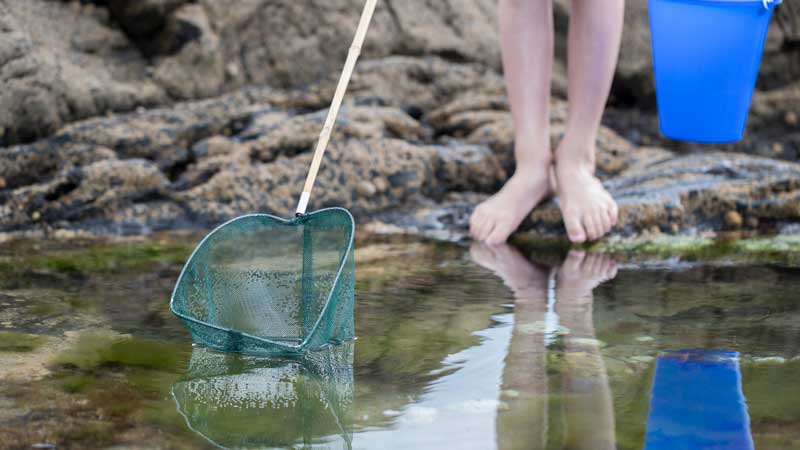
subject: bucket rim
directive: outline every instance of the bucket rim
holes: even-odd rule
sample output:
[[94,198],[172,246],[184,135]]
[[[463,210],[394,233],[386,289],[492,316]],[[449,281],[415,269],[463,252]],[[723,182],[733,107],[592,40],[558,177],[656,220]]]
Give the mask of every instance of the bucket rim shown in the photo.
[[695,3],[699,4],[706,3],[721,3],[744,4],[761,4],[766,9],[782,3],[784,0],[655,0],[658,1],[670,1],[686,3]]
[[268,213],[254,213],[238,216],[219,225],[211,231],[197,244],[189,257],[184,264],[171,294],[169,306],[171,312],[181,319],[228,333],[235,333],[270,345],[290,353],[297,353],[303,350],[317,330],[323,317],[329,308],[334,290],[341,277],[345,265],[340,263],[331,290],[328,294],[323,307],[310,331],[299,344],[291,345],[230,328],[222,327],[187,315],[176,310],[174,306],[175,296],[187,269],[198,251],[210,237],[225,227],[236,222],[252,218],[267,218],[288,225],[298,224],[309,217],[325,212],[338,211],[345,213],[349,221],[351,230],[345,253],[341,258],[344,262],[353,250],[355,221],[350,211],[342,207],[329,207],[310,212],[299,216],[295,216],[288,219]]

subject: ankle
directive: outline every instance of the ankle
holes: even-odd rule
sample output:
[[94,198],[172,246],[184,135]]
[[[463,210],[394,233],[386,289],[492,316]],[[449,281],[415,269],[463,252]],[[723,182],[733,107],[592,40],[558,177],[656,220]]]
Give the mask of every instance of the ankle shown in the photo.
[[518,174],[522,175],[539,174],[543,174],[547,173],[548,169],[553,163],[553,159],[549,159],[545,161],[529,161],[519,162],[515,165],[514,172],[512,176]]
[[555,157],[555,164],[557,169],[570,168],[588,172],[594,174],[596,165],[595,150],[595,146],[594,139],[576,139],[565,136],[558,148]]

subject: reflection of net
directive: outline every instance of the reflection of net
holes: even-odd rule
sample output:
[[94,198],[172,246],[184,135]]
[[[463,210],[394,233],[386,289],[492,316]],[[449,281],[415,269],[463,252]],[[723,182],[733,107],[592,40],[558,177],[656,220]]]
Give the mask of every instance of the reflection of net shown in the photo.
[[350,449],[352,437],[352,407],[354,396],[353,365],[353,343],[347,343],[310,353],[299,359],[265,359],[252,356],[224,354],[198,347],[194,350],[188,371],[171,389],[179,411],[185,418],[189,427],[219,446],[232,449],[279,448],[301,444],[306,448],[335,449]]
[[200,244],[184,268],[173,293],[172,310],[183,319],[198,342],[220,350],[272,354],[299,351],[351,339],[353,334],[354,261],[352,248],[353,220],[345,209],[331,208],[312,213],[290,221],[263,214],[240,217],[216,229]]

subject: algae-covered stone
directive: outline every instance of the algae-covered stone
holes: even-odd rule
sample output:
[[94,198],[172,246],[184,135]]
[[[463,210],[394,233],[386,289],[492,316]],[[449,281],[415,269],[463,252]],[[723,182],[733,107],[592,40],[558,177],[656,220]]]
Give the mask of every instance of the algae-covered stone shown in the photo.
[[45,342],[46,338],[37,335],[8,331],[0,331],[0,352],[29,352],[34,350]]

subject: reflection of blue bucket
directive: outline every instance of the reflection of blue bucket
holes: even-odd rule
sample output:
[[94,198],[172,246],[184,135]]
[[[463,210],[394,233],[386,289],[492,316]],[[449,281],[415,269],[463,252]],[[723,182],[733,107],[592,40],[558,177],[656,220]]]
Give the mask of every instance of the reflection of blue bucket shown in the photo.
[[742,390],[738,353],[732,351],[695,349],[664,352],[657,360],[647,425],[645,450],[685,450],[706,449],[727,450],[753,450],[754,446],[750,432],[746,402]]
[[733,142],[742,138],[770,19],[775,2],[771,0],[648,0],[657,98],[661,131],[665,136],[675,139],[711,143]]

